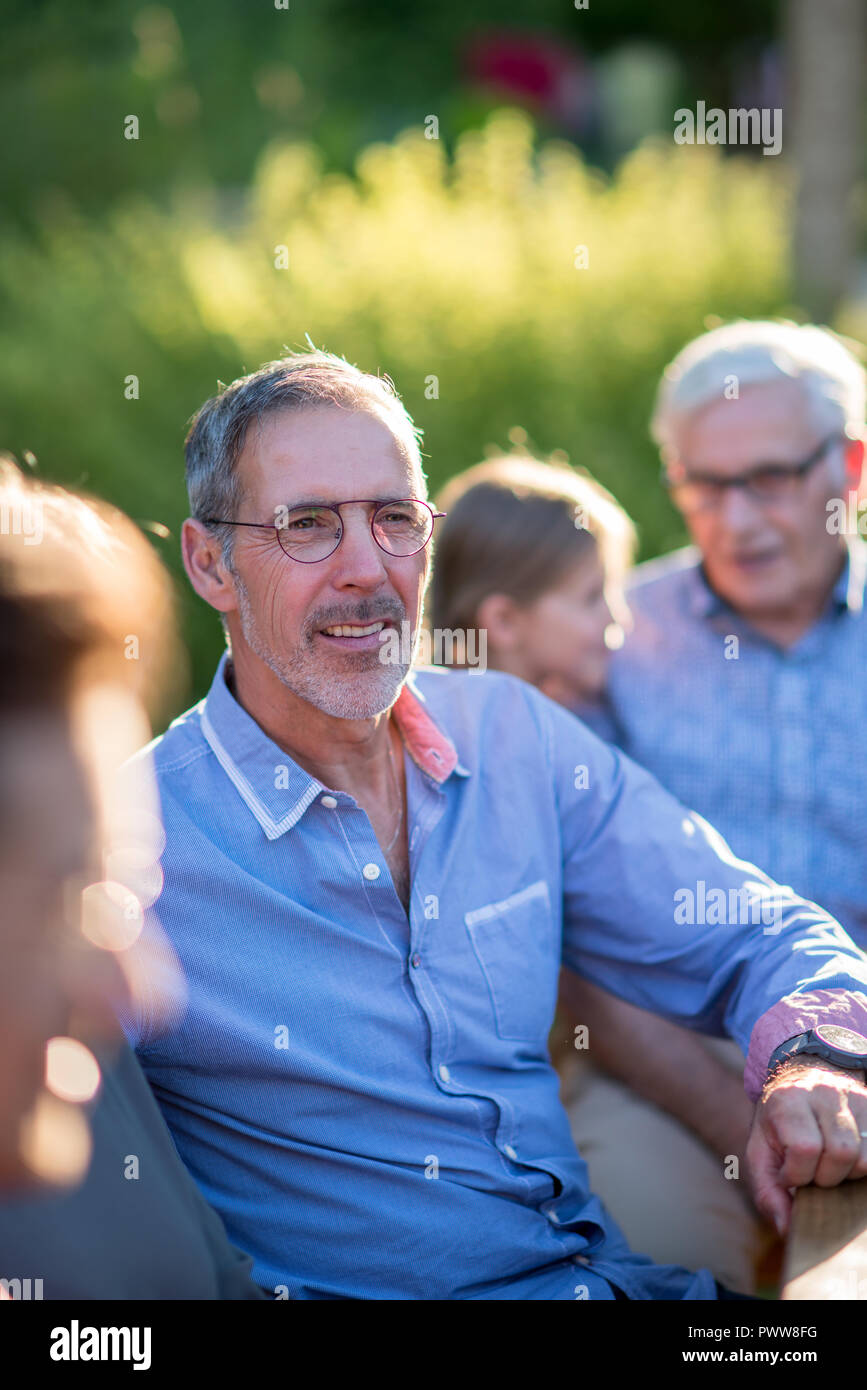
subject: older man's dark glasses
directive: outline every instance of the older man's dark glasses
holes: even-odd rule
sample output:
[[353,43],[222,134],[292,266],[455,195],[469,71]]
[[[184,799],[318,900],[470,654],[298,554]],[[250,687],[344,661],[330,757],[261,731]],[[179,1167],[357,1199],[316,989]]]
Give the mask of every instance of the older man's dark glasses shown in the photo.
[[784,501],[791,496],[798,483],[825,455],[832,444],[843,439],[838,433],[825,439],[807,458],[796,464],[762,464],[745,474],[733,477],[693,473],[682,465],[663,469],[662,481],[676,505],[685,513],[715,509],[719,506],[727,489],[742,487],[755,502],[764,503]]

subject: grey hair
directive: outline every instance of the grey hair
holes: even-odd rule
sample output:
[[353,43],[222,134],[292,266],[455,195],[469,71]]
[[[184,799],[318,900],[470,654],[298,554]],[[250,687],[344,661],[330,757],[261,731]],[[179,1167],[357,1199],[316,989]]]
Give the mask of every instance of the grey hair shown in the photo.
[[[308,352],[292,353],[263,365],[258,370],[232,382],[200,407],[191,422],[185,441],[186,479],[191,515],[203,524],[214,518],[234,520],[243,501],[243,492],[237,468],[251,422],[259,423],[269,413],[331,405],[374,410],[385,417],[419,469],[424,483],[420,449],[421,432],[413,423],[389,377],[366,373],[335,354],[315,349]],[[231,570],[235,529],[231,526],[210,525],[221,544],[224,564]]]
[[737,392],[750,386],[785,380],[795,381],[804,393],[811,423],[820,434],[838,429],[854,439],[863,436],[867,390],[867,374],[844,340],[827,329],[785,321],[759,321],[739,320],[714,329],[689,342],[666,368],[658,391],[651,423],[652,436],[665,454],[676,454],[678,437],[686,420],[713,401],[727,398],[727,390],[734,381]]

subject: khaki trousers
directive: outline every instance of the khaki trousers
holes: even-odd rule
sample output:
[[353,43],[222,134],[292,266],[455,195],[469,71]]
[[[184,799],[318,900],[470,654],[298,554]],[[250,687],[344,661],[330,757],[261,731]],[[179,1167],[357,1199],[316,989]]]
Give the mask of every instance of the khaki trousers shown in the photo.
[[[632,1249],[664,1264],[675,1264],[695,1270],[706,1266],[721,1283],[740,1293],[754,1294],[756,1265],[774,1235],[750,1202],[743,1168],[738,1178],[726,1179],[723,1162],[680,1122],[597,1069],[585,1054],[577,1052],[561,1066],[561,1092],[577,1147],[588,1168],[591,1188],[616,1219]],[[745,1057],[734,1041],[703,1037],[701,1043],[742,1076]]]

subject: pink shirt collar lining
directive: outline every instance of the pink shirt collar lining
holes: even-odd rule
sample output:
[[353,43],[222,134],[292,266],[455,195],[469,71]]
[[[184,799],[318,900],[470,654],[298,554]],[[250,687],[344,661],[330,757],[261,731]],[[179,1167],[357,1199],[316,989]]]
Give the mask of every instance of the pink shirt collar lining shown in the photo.
[[393,707],[394,717],[407,749],[418,766],[438,783],[442,783],[454,770],[458,763],[458,754],[452,742],[444,735],[424,708],[419,698],[409,685],[405,683]]

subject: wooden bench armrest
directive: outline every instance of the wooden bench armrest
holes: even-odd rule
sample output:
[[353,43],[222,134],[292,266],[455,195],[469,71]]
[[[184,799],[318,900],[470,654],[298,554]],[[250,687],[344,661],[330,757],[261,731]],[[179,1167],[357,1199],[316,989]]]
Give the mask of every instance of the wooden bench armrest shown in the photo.
[[867,1177],[826,1189],[812,1185],[797,1189],[784,1260],[781,1300],[867,1300]]

